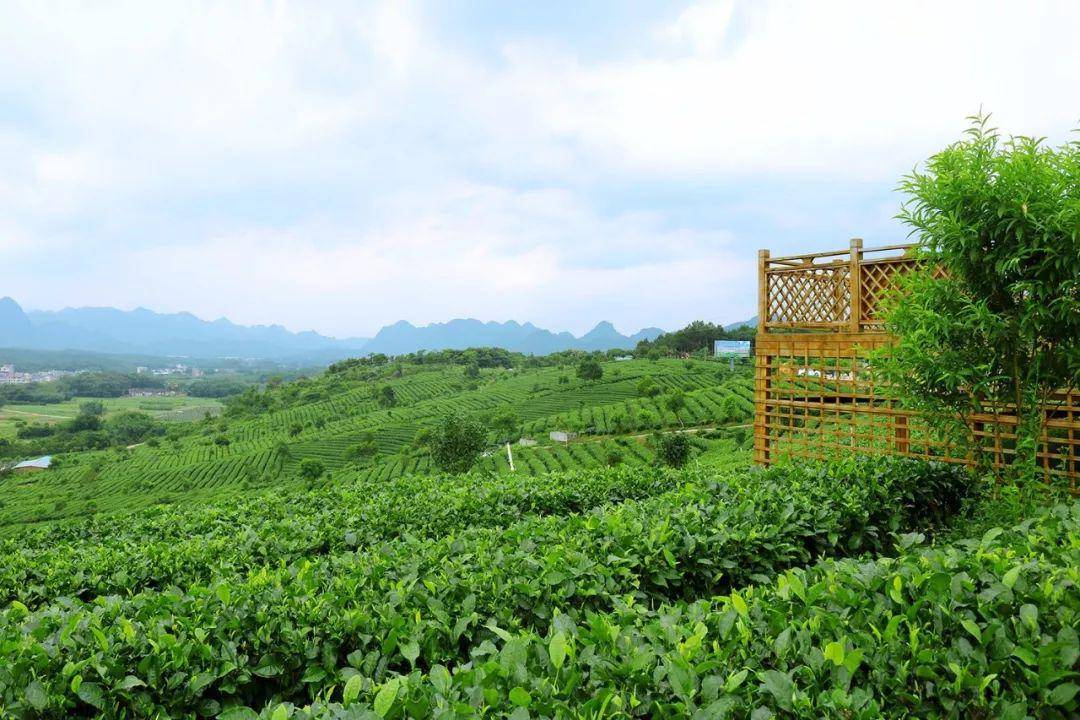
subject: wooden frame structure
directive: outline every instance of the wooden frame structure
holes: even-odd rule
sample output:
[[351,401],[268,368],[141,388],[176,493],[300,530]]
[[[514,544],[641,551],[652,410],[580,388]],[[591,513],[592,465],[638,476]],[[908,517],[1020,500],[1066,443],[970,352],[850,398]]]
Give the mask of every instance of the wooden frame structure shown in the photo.
[[[759,251],[758,331],[755,346],[755,388],[754,461],[765,466],[787,458],[827,459],[843,452],[891,454],[966,463],[974,461],[933,433],[918,414],[903,408],[876,376],[870,363],[875,352],[893,343],[880,321],[880,303],[899,275],[920,266],[909,244],[864,249],[861,239],[854,239],[846,250],[773,258],[767,249]],[[1076,494],[1080,469],[1080,393],[1059,393],[1046,406],[1047,422],[1038,457],[1046,480],[1065,485]],[[1008,464],[1014,452],[1016,418],[1011,416],[985,414],[968,417],[969,427],[998,467]]]

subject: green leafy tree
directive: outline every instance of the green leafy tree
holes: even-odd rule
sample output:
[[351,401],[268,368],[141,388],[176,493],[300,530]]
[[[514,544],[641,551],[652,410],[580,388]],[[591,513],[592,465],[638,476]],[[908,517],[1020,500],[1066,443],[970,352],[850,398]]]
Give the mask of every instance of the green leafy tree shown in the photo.
[[414,436],[410,445],[410,448],[414,450],[418,450],[429,445],[432,433],[431,429],[426,427],[418,429]]
[[681,412],[686,406],[686,402],[685,395],[681,389],[675,388],[664,398],[664,406],[675,415],[680,424],[684,424],[681,417]]
[[1046,420],[1041,409],[1056,390],[1076,387],[1080,378],[1080,143],[1072,142],[1053,149],[1038,139],[1022,137],[1003,138],[987,125],[987,117],[977,117],[963,139],[930,158],[924,168],[904,177],[900,188],[909,196],[899,216],[917,238],[919,255],[927,261],[925,269],[908,276],[886,306],[886,328],[899,339],[881,364],[884,375],[908,407],[925,412],[934,426],[989,467],[989,461],[966,419],[973,413],[1004,414],[1014,412],[1018,418],[1015,441],[998,437],[1000,445],[1015,452],[1012,471],[1028,475],[1036,470],[1036,453]]
[[478,379],[480,376],[480,369],[479,365],[475,363],[471,363],[465,367],[464,372],[464,376],[469,379]]
[[734,395],[728,395],[721,403],[722,422],[732,422],[741,419],[744,415],[743,411],[738,401]]
[[657,434],[653,436],[653,444],[658,459],[664,464],[674,467],[683,467],[691,457],[692,448],[689,439],[684,432],[677,433]]
[[392,387],[387,385],[379,387],[375,392],[375,398],[380,407],[384,408],[392,408],[397,404],[396,393]]
[[577,376],[582,379],[591,382],[599,381],[603,376],[603,369],[599,362],[592,358],[588,358],[581,361],[577,368]]
[[148,414],[134,411],[126,411],[109,418],[104,424],[105,429],[114,443],[127,445],[141,442],[154,435],[164,434],[164,427]]
[[325,472],[325,466],[321,461],[310,458],[306,458],[300,461],[299,472],[301,478],[310,483],[319,479]]
[[79,404],[79,414],[83,415],[100,417],[104,415],[106,411],[104,404],[99,400],[87,400],[89,401],[84,401]]
[[655,382],[651,376],[645,376],[637,383],[636,387],[637,393],[641,396],[651,398],[657,396],[661,391],[660,387]]
[[490,423],[491,427],[496,431],[501,441],[509,441],[516,440],[520,433],[521,419],[517,412],[511,407],[506,407],[495,412],[491,418]]
[[363,462],[369,460],[378,454],[378,446],[374,434],[369,432],[364,434],[361,438],[359,442],[348,447],[344,454],[344,460],[354,462]]
[[444,417],[438,425],[433,429],[430,440],[431,453],[434,464],[443,471],[456,473],[467,472],[473,465],[486,444],[486,431],[482,424],[474,418],[455,412]]

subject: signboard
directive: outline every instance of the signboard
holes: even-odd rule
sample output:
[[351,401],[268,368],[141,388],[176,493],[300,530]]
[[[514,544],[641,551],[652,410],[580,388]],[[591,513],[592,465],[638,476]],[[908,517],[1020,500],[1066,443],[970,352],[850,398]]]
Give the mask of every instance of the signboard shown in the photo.
[[731,341],[717,340],[714,346],[714,355],[717,357],[750,357],[750,341]]

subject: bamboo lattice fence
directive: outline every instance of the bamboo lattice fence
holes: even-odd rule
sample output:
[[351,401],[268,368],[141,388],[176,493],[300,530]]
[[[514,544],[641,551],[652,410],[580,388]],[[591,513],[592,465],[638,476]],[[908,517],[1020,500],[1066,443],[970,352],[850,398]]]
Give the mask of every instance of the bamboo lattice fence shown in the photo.
[[[935,435],[917,413],[904,409],[874,374],[870,354],[893,343],[884,330],[879,313],[880,302],[898,276],[919,266],[908,244],[863,249],[861,240],[853,240],[847,250],[772,258],[766,249],[759,252],[759,328],[755,345],[755,396],[754,459],[764,466],[786,458],[826,459],[847,452],[892,454],[970,464],[973,459]],[[1046,480],[1065,485],[1076,494],[1080,463],[1080,392],[1060,393],[1048,402],[1046,428],[1038,455]],[[1009,415],[982,414],[968,417],[970,428],[998,467],[1008,464],[1014,452],[1016,418]]]

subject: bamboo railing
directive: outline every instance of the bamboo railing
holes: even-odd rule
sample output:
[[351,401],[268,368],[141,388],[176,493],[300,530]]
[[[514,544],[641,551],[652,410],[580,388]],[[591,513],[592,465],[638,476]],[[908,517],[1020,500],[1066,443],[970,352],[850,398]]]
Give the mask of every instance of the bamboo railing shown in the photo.
[[[764,466],[786,458],[828,459],[845,452],[881,453],[972,464],[973,458],[936,435],[918,413],[904,408],[873,373],[872,356],[878,350],[892,345],[892,337],[885,332],[880,317],[881,300],[895,284],[896,277],[920,266],[909,244],[867,248],[856,238],[846,250],[773,258],[767,249],[759,252],[758,332],[755,344],[755,395],[754,460]],[[1046,481],[1066,484],[1075,493],[1080,467],[1080,392],[1059,393],[1047,402],[1045,430],[1038,456]],[[985,413],[967,417],[968,426],[996,467],[1007,465],[1014,454],[1016,418],[1011,415]]]

